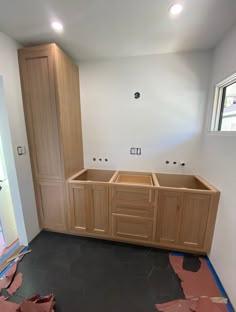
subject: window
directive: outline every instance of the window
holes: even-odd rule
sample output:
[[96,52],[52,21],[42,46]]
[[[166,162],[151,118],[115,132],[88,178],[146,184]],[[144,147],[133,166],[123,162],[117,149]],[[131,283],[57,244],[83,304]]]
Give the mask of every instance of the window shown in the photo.
[[211,131],[236,131],[236,73],[220,83],[216,85],[215,90],[215,97],[212,118]]

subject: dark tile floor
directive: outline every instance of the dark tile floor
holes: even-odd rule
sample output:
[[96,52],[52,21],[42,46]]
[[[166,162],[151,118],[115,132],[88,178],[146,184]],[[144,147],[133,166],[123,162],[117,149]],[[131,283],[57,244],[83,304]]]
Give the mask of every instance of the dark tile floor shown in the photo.
[[[46,232],[42,232],[31,242],[32,253],[26,256],[19,265],[18,270],[23,273],[23,285],[9,301],[20,302],[26,297],[39,293],[43,295],[53,293],[56,298],[56,312],[136,312],[155,312],[155,303],[160,303],[184,297],[180,284],[168,260],[168,252],[156,249],[106,241]],[[188,259],[188,265],[192,261]]]

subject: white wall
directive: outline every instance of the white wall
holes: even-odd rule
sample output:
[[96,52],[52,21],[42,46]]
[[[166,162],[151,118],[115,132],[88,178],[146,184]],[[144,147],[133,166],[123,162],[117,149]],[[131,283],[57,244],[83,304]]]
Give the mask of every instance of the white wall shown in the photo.
[[[18,47],[17,43],[2,33],[0,33],[0,75],[3,81],[3,89],[1,93],[1,112],[1,129],[4,129],[3,136],[3,142],[9,181],[11,189],[12,197],[18,232],[22,243],[26,244],[34,238],[39,232],[39,228],[34,195],[30,162],[28,151],[27,141],[20,85],[18,62],[17,51]],[[17,154],[16,149],[18,145],[24,145],[27,149],[27,155],[19,157]],[[8,115],[8,120],[6,119]]]
[[208,134],[210,113],[213,102],[214,85],[236,72],[236,63],[235,59],[236,51],[236,25],[224,38],[217,46],[214,53],[212,79],[209,99],[208,112],[205,128],[205,133],[203,137],[203,142],[200,166],[200,173],[221,191],[221,196],[215,231],[213,244],[210,258],[227,292],[230,297],[235,308],[236,308],[236,294],[235,290],[236,278],[236,245],[235,241],[236,235],[236,225],[235,227],[236,214],[236,135]]
[[[154,56],[134,57],[106,61],[80,62],[79,67],[80,71],[83,135],[85,166],[89,168],[108,168],[129,170],[175,172],[190,172],[195,171],[195,160],[199,145],[199,139],[203,124],[205,106],[209,84],[209,79],[211,68],[211,52],[197,52],[193,53],[170,54]],[[142,147],[142,156],[133,156],[129,155],[130,147]],[[165,160],[186,162],[187,166],[184,170],[178,165],[166,165]],[[108,158],[109,162],[93,162],[93,158]],[[137,90],[142,95],[139,100],[134,100],[134,94]]]

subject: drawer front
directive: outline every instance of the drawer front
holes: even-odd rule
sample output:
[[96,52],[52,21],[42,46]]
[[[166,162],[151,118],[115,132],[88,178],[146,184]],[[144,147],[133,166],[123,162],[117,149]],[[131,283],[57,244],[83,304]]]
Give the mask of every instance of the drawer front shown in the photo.
[[135,204],[127,202],[113,202],[112,205],[112,212],[118,214],[135,216],[140,217],[148,217],[153,218],[154,216],[154,206],[152,205],[149,206],[145,205],[141,205],[138,203]]
[[112,195],[111,193],[112,200],[119,201],[127,201],[144,205],[149,205],[153,203],[154,201],[154,191],[148,188],[143,188],[128,186],[113,186],[112,189]]
[[113,235],[114,237],[118,237],[143,241],[152,240],[153,236],[153,220],[137,217],[114,215],[113,213],[112,220],[112,227]]

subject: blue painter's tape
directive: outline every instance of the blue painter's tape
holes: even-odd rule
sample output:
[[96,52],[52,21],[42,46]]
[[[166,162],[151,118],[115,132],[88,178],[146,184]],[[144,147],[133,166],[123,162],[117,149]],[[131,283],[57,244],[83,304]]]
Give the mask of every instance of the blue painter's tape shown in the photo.
[[[0,278],[2,278],[9,270],[13,265],[14,263],[14,261],[10,263],[9,264],[1,273],[0,271]],[[24,248],[21,252],[27,251],[29,248],[29,246],[28,246]]]
[[18,241],[8,252],[1,257],[0,258],[0,264],[1,264],[16,250],[20,245]]
[[224,288],[214,268],[208,257],[206,257],[206,262],[213,276],[220,291],[223,297],[227,298],[228,300],[228,302],[227,307],[229,312],[235,312],[235,311],[225,290],[224,289]]

